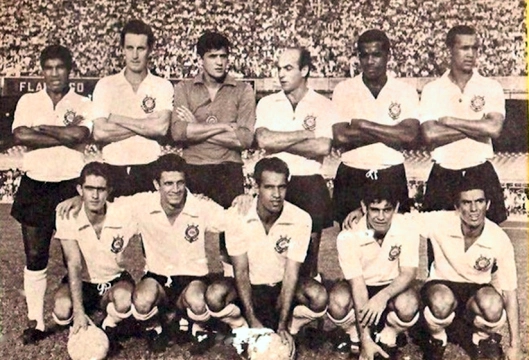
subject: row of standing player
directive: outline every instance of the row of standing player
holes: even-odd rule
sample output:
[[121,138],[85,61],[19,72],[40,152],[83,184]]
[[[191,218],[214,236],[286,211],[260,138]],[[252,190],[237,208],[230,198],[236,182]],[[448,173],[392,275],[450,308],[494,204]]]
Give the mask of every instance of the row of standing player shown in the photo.
[[[15,140],[31,149],[24,157],[24,176],[11,213],[22,225],[26,257],[24,280],[30,324],[25,333],[25,342],[32,342],[44,329],[42,307],[46,283],[49,242],[54,230],[53,210],[58,201],[75,195],[75,181],[83,164],[81,154],[73,149],[91,136],[103,146],[103,158],[111,167],[117,195],[127,195],[152,189],[149,173],[150,164],[160,155],[158,141],[170,133],[173,141],[184,145],[183,155],[188,164],[186,173],[191,192],[206,194],[226,209],[237,195],[243,193],[243,180],[240,150],[251,146],[254,140],[260,148],[285,160],[293,172],[286,198],[312,216],[312,231],[306,267],[309,275],[315,275],[321,230],[330,224],[330,199],[321,176],[321,161],[333,144],[344,151],[335,181],[334,218],[341,222],[350,211],[358,207],[362,188],[376,179],[379,185],[395,189],[404,208],[408,198],[402,154],[396,149],[416,138],[420,128],[427,143],[432,145],[435,164],[429,179],[425,202],[427,209],[453,208],[449,191],[469,173],[478,173],[484,179],[492,204],[487,216],[498,223],[505,219],[498,177],[488,160],[492,155],[491,139],[500,134],[505,114],[503,91],[498,83],[482,77],[474,69],[479,44],[473,28],[458,25],[448,33],[447,42],[451,55],[451,69],[439,79],[424,87],[420,107],[416,90],[396,79],[387,76],[386,67],[391,45],[383,32],[375,30],[365,32],[357,41],[363,73],[336,86],[332,102],[307,87],[311,56],[302,48],[286,49],[278,63],[281,92],[262,99],[256,109],[253,92],[248,85],[233,80],[227,73],[229,41],[220,34],[206,33],[197,42],[197,51],[201,58],[203,71],[193,80],[180,82],[174,90],[169,82],[148,73],[148,60],[154,41],[151,29],[141,21],[133,20],[124,27],[121,37],[126,66],[121,73],[100,79],[95,89],[92,103],[68,90],[68,76],[72,60],[68,50],[58,46],[48,47],[40,58],[47,87],[43,91],[23,96],[17,106],[13,128]],[[37,116],[33,111],[37,105],[39,109]]]

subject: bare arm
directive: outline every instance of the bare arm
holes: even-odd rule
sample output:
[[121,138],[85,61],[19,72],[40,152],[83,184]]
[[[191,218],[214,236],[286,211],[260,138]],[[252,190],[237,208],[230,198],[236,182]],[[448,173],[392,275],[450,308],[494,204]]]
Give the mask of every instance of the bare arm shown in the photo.
[[193,113],[185,106],[180,106],[175,108],[172,114],[171,127],[171,135],[173,140],[179,142],[199,143],[205,141],[213,136],[229,131],[231,128],[229,124],[219,123],[214,124],[198,123]]
[[65,146],[74,146],[84,141],[89,135],[89,129],[83,126],[75,126],[67,127],[59,126],[41,125],[33,128],[22,126],[15,128],[13,132],[15,144],[27,146],[31,148],[45,148],[64,145]]
[[346,151],[354,149],[360,147],[378,142],[378,140],[372,135],[366,132],[361,130],[353,120],[351,123],[345,123],[345,122],[334,124],[332,128],[333,130],[333,140],[334,146],[341,148]]
[[131,137],[135,135],[134,132],[119,125],[114,123],[108,122],[106,118],[98,118],[93,121],[94,125],[93,134],[94,141],[101,143],[106,144],[119,141],[124,140]]
[[285,151],[293,154],[303,156],[307,158],[314,159],[319,161],[323,161],[323,157],[329,155],[331,150],[331,140],[327,138],[322,137],[318,138],[309,139],[293,145],[286,148]]
[[369,121],[365,121],[359,120],[357,124],[360,131],[365,131],[379,141],[393,148],[399,149],[403,145],[412,142],[418,135],[420,126],[418,119],[405,119],[394,125],[384,125]]
[[150,114],[146,117],[137,119],[115,114],[111,114],[108,119],[108,123],[113,123],[131,131],[136,134],[147,138],[154,139],[162,137],[166,135],[169,127],[171,116],[171,111],[167,110],[160,111],[157,111]]
[[71,240],[61,239],[61,244],[67,264],[68,273],[68,277],[73,309],[73,333],[76,333],[80,328],[84,329],[88,324],[83,304],[82,285],[81,273],[82,269],[82,265],[81,252],[78,244],[76,240]]
[[287,132],[277,131],[272,131],[261,126],[260,128],[256,129],[255,136],[258,147],[265,150],[269,153],[275,153],[283,151],[287,151],[286,149],[291,146],[310,139],[314,139],[314,132],[306,130],[291,131]]
[[251,328],[259,328],[263,327],[259,320],[256,318],[253,306],[250,281],[249,276],[249,265],[247,253],[237,256],[230,256],[231,261],[234,269],[235,281],[238,294],[242,304],[245,316]]
[[520,352],[520,346],[521,348],[520,340],[519,317],[519,310],[518,305],[517,290],[511,291],[503,291],[503,294],[506,311],[509,330],[510,336],[510,342],[509,346],[507,350],[508,360],[514,360],[521,359]]
[[432,149],[463,139],[467,137],[464,133],[455,129],[442,125],[436,120],[432,120],[421,124],[421,130],[423,138],[426,144]]
[[470,137],[485,137],[495,139],[500,136],[505,118],[501,113],[488,113],[480,119],[466,119],[451,117],[443,117],[438,120],[439,123],[448,127],[462,132]]
[[242,150],[243,146],[240,141],[234,129],[233,128],[228,131],[221,133],[215,135],[207,139],[206,142],[207,142],[228,148],[234,150]]
[[283,278],[281,291],[279,297],[279,319],[277,333],[281,336],[284,341],[288,341],[291,346],[293,341],[292,337],[288,332],[288,327],[287,325],[290,318],[291,307],[298,282],[301,263],[294,260],[288,259],[286,263],[284,276]]

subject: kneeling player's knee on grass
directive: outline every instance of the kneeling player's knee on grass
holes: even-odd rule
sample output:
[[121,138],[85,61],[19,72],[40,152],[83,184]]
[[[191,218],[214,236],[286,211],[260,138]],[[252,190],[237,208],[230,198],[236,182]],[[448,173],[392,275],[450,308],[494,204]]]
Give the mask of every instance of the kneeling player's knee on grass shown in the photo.
[[132,295],[129,289],[121,288],[115,288],[112,295],[113,299],[114,305],[117,311],[121,313],[125,313],[129,311],[131,307],[132,301]]
[[224,284],[220,283],[212,283],[206,291],[205,297],[208,308],[214,312],[218,312],[227,306],[226,300],[229,290]]
[[449,316],[455,309],[457,305],[457,302],[452,291],[448,287],[444,285],[435,285],[430,288],[428,292],[428,296],[427,305],[432,313],[432,315],[439,319],[443,319]]
[[72,302],[70,298],[66,296],[59,296],[61,297],[56,297],[55,300],[53,312],[55,315],[59,320],[66,320],[70,318],[72,314]]
[[417,313],[419,308],[419,300],[418,295],[414,290],[409,290],[405,292],[398,295],[392,302],[392,307],[395,312],[400,320],[407,322],[413,320]]
[[185,291],[183,295],[183,301],[186,307],[190,309],[193,313],[198,314],[203,314],[206,310],[206,306],[205,299],[204,288],[199,286],[189,286]]
[[137,312],[141,314],[147,314],[153,309],[156,304],[157,296],[157,292],[152,292],[144,291],[137,289],[139,290],[134,292],[132,297],[132,301]]
[[[475,306],[471,306],[471,309],[478,315],[482,316],[486,321],[493,322],[499,321],[502,315],[504,307],[502,297],[494,288],[490,287],[484,287],[477,291],[476,295],[474,296]],[[472,305],[472,299],[471,302]]]
[[329,300],[328,311],[331,316],[336,319],[342,319],[349,313],[353,306],[352,301],[352,297],[350,292],[348,288],[341,286],[337,287],[335,286],[331,291],[329,295]]
[[308,307],[313,311],[318,312],[324,311],[327,306],[328,300],[328,296],[327,292],[325,288],[322,284],[318,283],[315,280],[314,284],[308,285],[305,291],[306,296],[309,301]]

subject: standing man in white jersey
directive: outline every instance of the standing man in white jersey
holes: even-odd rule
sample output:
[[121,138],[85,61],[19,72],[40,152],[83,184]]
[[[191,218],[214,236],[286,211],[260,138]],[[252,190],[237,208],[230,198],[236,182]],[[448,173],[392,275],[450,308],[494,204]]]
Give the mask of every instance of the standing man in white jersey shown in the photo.
[[103,310],[106,315],[101,327],[106,333],[110,342],[110,353],[115,353],[119,346],[117,342],[117,324],[131,316],[132,292],[134,288],[134,280],[124,267],[123,253],[132,237],[137,233],[137,226],[128,208],[119,207],[115,204],[107,202],[112,189],[108,164],[92,162],[86,165],[81,172],[77,189],[82,201],[82,206],[77,216],[68,218],[58,218],[55,238],[60,240],[68,270],[55,295],[53,317],[56,323],[64,326],[72,324],[72,332],[76,333],[90,324],[87,315],[98,309]]
[[475,69],[479,45],[479,40],[474,29],[468,26],[455,26],[447,33],[446,44],[450,51],[450,69],[440,78],[425,85],[421,97],[420,113],[422,133],[426,143],[433,147],[432,158],[434,163],[427,182],[424,203],[424,210],[447,210],[452,209],[453,204],[451,195],[468,172],[480,174],[491,204],[487,212],[488,218],[498,224],[506,220],[507,216],[501,185],[497,174],[489,160],[493,157],[492,139],[499,137],[505,118],[505,102],[503,90],[500,84],[494,80],[485,78]]
[[39,58],[46,88],[38,92],[24,95],[17,104],[12,125],[15,144],[26,146],[29,150],[24,154],[23,165],[24,173],[11,210],[11,215],[21,224],[26,258],[26,266],[24,270],[24,289],[28,311],[28,327],[23,334],[23,343],[28,344],[37,342],[45,337],[45,326],[43,312],[45,295],[47,284],[47,268],[50,242],[55,226],[55,208],[58,203],[76,194],[76,180],[84,164],[83,150],[82,145],[90,135],[92,125],[88,120],[91,116],[91,104],[90,100],[77,94],[69,87],[69,74],[72,68],[72,56],[68,49],[59,45],[52,45],[44,49]]
[[103,145],[102,155],[104,161],[112,166],[112,175],[115,180],[114,196],[129,195],[143,191],[154,190],[148,166],[162,154],[158,141],[166,135],[169,128],[173,101],[173,86],[169,81],[154,75],[148,70],[149,57],[153,49],[155,39],[151,27],[140,20],[130,20],[124,27],[121,33],[121,46],[124,54],[126,67],[117,74],[102,78],[95,87],[93,97],[95,113],[93,138]]
[[333,126],[334,144],[342,150],[341,161],[335,179],[333,199],[335,220],[341,224],[349,212],[360,206],[362,189],[375,180],[381,186],[392,188],[397,194],[401,212],[409,211],[409,199],[406,175],[403,162],[404,158],[400,150],[402,146],[413,141],[417,136],[419,129],[418,113],[419,101],[416,89],[402,81],[394,78],[387,74],[387,65],[390,54],[390,42],[385,33],[379,30],[368,30],[359,37],[357,44],[362,73],[337,85],[333,94],[333,100],[344,121]]
[[312,221],[311,240],[307,257],[303,265],[302,273],[313,277],[318,274],[318,255],[322,229],[332,225],[330,194],[322,174],[323,158],[331,152],[332,126],[340,120],[331,101],[308,87],[308,79],[312,65],[310,52],[301,46],[300,48],[286,48],[278,60],[278,76],[282,91],[265,97],[259,101],[256,111],[256,131],[255,136],[258,147],[266,151],[266,154],[276,156],[286,162],[292,175],[288,185],[286,200],[299,207],[311,215]]

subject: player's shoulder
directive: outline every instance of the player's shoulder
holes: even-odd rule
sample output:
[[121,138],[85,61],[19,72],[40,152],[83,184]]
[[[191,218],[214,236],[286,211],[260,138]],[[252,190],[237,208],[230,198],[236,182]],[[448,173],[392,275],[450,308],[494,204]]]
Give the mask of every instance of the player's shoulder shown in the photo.
[[29,92],[22,95],[18,101],[17,105],[18,104],[23,104],[32,103],[42,98],[44,89],[40,91],[34,92]]
[[171,82],[167,79],[160,76],[154,74],[150,74],[150,76],[149,77],[151,82],[156,85],[162,87],[168,87],[173,88],[173,86]]
[[299,224],[311,224],[311,218],[309,214],[305,211],[297,206],[287,201],[284,201],[284,206],[283,213],[286,219]]
[[342,81],[337,84],[334,89],[334,93],[339,92],[344,92],[348,91],[356,86],[358,81],[357,76],[355,77],[349,78]]
[[257,106],[262,108],[264,106],[268,106],[268,105],[277,101],[281,100],[282,96],[282,91],[267,95],[261,98],[258,102]]
[[357,230],[351,229],[346,230],[341,230],[336,239],[337,244],[338,248],[349,248],[353,246],[360,246],[364,243],[373,241],[373,232],[369,230],[365,229]]
[[221,205],[220,205],[212,199],[203,194],[195,194],[188,192],[186,202],[188,201],[190,206],[201,214],[206,215],[208,211],[219,210],[223,209]]
[[401,93],[405,92],[406,94],[411,93],[417,94],[417,90],[416,87],[401,78],[391,77],[388,78],[392,80],[390,80],[393,88],[399,92],[397,93]]
[[[502,227],[492,221],[488,219],[485,219],[485,224],[484,231],[486,235],[493,239],[497,239],[498,244],[499,243],[504,243],[506,242],[510,244],[511,242],[510,238]],[[502,246],[501,244],[500,247]]]
[[422,93],[430,91],[433,91],[442,87],[445,82],[446,79],[442,76],[441,76],[430,81],[425,84],[422,89]]

